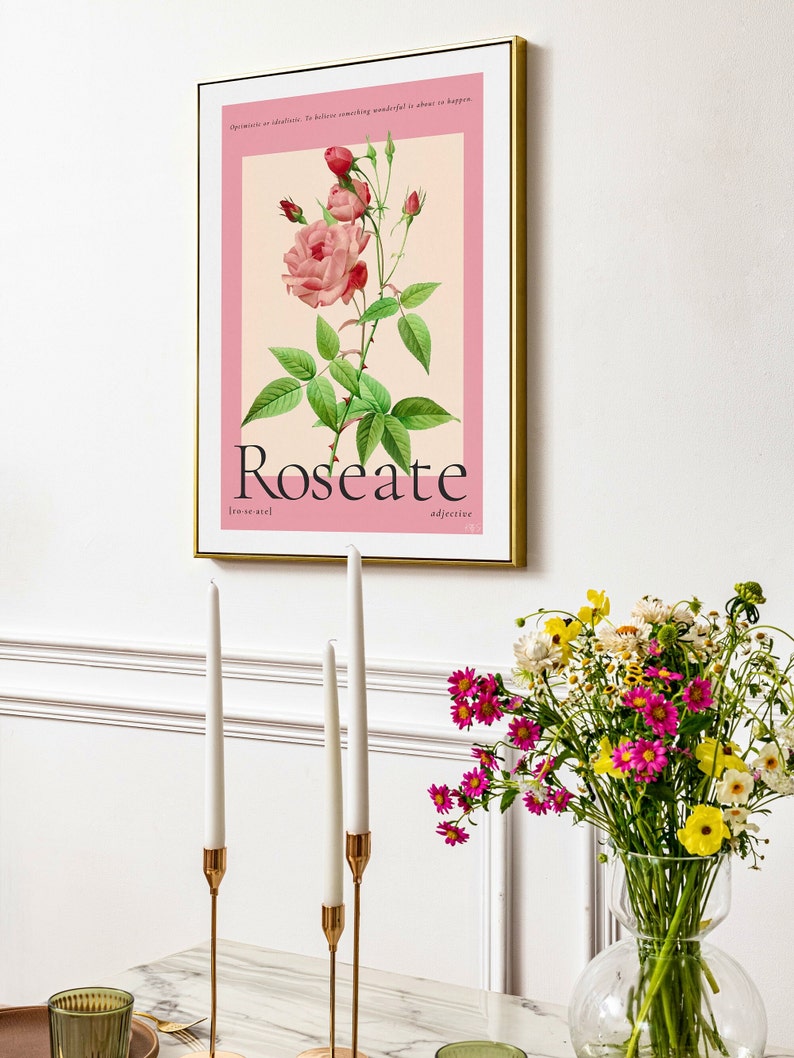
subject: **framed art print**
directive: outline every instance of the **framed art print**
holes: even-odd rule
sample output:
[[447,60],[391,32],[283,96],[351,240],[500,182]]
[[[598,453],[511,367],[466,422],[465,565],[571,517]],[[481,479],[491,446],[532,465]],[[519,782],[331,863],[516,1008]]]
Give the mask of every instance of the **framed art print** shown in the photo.
[[195,555],[220,558],[342,558],[351,542],[369,559],[519,565],[525,564],[525,42],[516,37],[199,84],[199,281]]

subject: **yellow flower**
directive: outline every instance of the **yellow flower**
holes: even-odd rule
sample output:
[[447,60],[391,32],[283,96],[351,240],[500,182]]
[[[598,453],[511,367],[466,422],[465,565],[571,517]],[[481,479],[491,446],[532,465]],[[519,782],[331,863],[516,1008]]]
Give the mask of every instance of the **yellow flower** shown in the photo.
[[709,776],[719,778],[726,766],[741,772],[749,771],[748,767],[739,755],[741,751],[739,746],[731,742],[718,743],[715,739],[708,737],[695,749],[695,755],[699,762],[698,768]]
[[[593,769],[596,774],[601,775],[608,775],[619,778],[625,778],[627,773],[615,767],[612,760],[612,756],[614,751],[607,738],[605,737],[600,740],[599,745],[600,754],[593,764]],[[619,745],[623,745],[628,739],[622,739]]]
[[587,593],[587,597],[590,605],[581,607],[577,616],[582,623],[590,623],[594,626],[604,617],[609,615],[610,611],[610,599],[606,596],[605,591],[597,592],[591,589]]
[[684,828],[677,830],[678,838],[690,854],[694,855],[705,856],[711,855],[720,849],[723,839],[730,838],[730,832],[724,821],[720,808],[707,806],[702,804],[695,807],[685,824]]
[[559,617],[554,617],[547,620],[544,627],[545,632],[552,638],[554,644],[559,647],[562,653],[563,665],[569,661],[572,651],[570,644],[579,634],[582,626],[579,621],[572,620],[567,625],[565,620]]

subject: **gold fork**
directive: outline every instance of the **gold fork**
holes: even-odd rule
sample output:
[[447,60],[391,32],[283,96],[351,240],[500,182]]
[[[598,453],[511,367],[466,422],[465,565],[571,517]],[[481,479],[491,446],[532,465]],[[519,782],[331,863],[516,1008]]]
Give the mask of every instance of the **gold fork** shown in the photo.
[[162,1020],[151,1014],[145,1012],[134,1010],[133,1015],[139,1017],[147,1018],[155,1022],[157,1028],[160,1032],[173,1034],[180,1033],[193,1027],[208,1019],[204,1017],[188,1023],[177,1023],[172,1021]]
[[204,1044],[189,1030],[181,1030],[172,1034],[172,1038],[178,1040],[188,1046],[191,1051],[198,1052],[205,1050]]

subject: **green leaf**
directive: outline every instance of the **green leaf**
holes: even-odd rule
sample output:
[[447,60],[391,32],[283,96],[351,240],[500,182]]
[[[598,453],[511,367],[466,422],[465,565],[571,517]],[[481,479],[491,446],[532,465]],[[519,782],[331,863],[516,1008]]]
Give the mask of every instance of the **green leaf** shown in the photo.
[[500,810],[503,814],[510,807],[517,797],[519,792],[518,788],[514,787],[506,789],[503,793],[500,802]]
[[646,795],[654,799],[667,802],[673,804],[676,802],[676,795],[672,788],[661,781],[658,781],[653,783],[649,783],[643,791]]
[[319,199],[315,199],[322,210],[323,218],[329,226],[334,225],[338,223],[336,218],[331,214],[323,203]]
[[272,381],[262,390],[253,403],[241,425],[243,426],[256,419],[272,417],[291,411],[300,403],[302,386],[295,378],[286,377]]
[[316,341],[317,349],[320,355],[324,360],[329,361],[333,360],[338,354],[340,346],[340,340],[337,332],[318,314],[316,321]]
[[426,301],[440,284],[435,282],[427,282],[409,285],[402,293],[400,301],[403,308],[411,309],[417,307]]
[[[351,396],[348,400],[342,400],[337,402],[336,407],[336,426],[338,427],[345,423],[350,423],[359,419],[373,411],[373,407],[371,403],[363,400],[359,397],[355,396]],[[326,425],[319,419],[312,425],[316,427]]]
[[354,395],[359,395],[359,380],[355,368],[345,359],[341,359],[332,360],[329,366],[330,373],[335,380],[347,390]]
[[411,444],[409,435],[406,429],[398,419],[391,415],[384,415],[384,427],[382,439],[382,445],[388,454],[403,471],[410,473]]
[[316,365],[312,356],[307,352],[301,349],[285,347],[270,347],[270,350],[287,372],[294,377],[302,381],[307,381],[316,375]]
[[431,342],[429,330],[421,317],[415,314],[409,314],[398,320],[398,331],[406,347],[425,369],[428,374],[431,354]]
[[392,409],[392,414],[399,419],[408,430],[416,430],[429,429],[451,421],[460,422],[458,418],[452,415],[429,398],[421,397],[411,397],[400,400]]
[[366,401],[359,397],[353,396],[350,400],[347,410],[346,421],[352,421],[365,415],[373,410],[371,403]]
[[385,297],[377,300],[371,304],[358,320],[359,325],[369,322],[389,317],[395,315],[399,310],[399,305],[397,299],[393,297]]
[[359,421],[356,434],[356,443],[360,463],[364,466],[380,442],[384,431],[384,415],[380,412],[370,412]]
[[391,397],[389,392],[383,384],[373,377],[368,374],[363,374],[359,380],[359,392],[361,397],[368,402],[371,408],[379,410],[385,414],[389,411],[391,404]]
[[307,387],[307,398],[310,405],[323,424],[335,431],[337,424],[337,405],[335,392],[327,378],[321,376],[312,380]]

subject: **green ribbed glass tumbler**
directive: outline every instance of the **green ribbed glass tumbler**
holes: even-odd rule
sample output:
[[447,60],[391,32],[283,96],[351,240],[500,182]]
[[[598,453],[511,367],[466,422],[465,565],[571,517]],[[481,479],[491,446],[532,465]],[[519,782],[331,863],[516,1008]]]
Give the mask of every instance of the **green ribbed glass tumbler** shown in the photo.
[[117,988],[88,987],[61,991],[48,1000],[51,1058],[128,1058],[130,1044],[133,995]]

